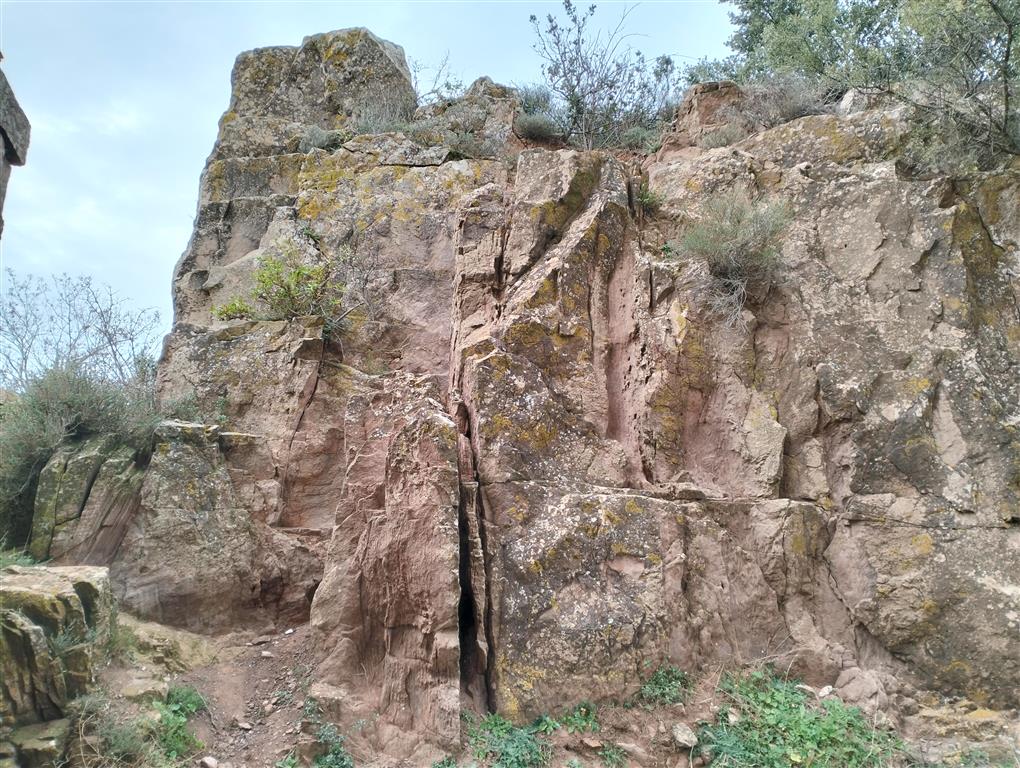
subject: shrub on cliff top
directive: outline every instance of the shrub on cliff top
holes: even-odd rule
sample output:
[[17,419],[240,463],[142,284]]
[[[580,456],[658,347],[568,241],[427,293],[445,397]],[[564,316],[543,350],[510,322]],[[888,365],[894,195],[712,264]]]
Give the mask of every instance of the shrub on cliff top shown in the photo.
[[588,28],[595,12],[595,5],[582,11],[569,0],[563,0],[565,20],[548,13],[543,26],[537,16],[529,17],[536,36],[534,48],[543,61],[542,69],[548,91],[552,94],[553,110],[550,114],[559,120],[560,132],[566,139],[586,149],[620,146],[622,136],[632,127],[654,130],[670,117],[673,105],[678,101],[679,72],[670,56],[661,56],[649,62],[641,52],[626,47],[625,25],[629,10],[625,10],[618,24],[606,34]]

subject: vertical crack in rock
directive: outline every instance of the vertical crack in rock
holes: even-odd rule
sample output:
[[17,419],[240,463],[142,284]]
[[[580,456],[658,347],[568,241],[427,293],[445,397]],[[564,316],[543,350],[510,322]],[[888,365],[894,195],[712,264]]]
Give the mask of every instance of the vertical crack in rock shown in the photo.
[[471,438],[470,418],[465,405],[461,402],[457,411],[459,490],[459,582],[460,588],[459,627],[461,691],[477,706],[487,711],[495,709],[491,687],[492,643],[489,579],[481,490],[477,478],[476,461]]

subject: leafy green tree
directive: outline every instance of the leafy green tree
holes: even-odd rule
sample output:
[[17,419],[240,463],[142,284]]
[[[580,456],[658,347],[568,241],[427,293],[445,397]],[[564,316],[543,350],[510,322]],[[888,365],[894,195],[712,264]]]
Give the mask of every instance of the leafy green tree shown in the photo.
[[821,80],[835,97],[853,87],[867,93],[887,95],[914,108],[932,130],[929,138],[942,144],[977,145],[972,157],[975,165],[989,165],[1004,154],[1020,155],[1020,131],[1017,105],[1020,76],[1020,0],[726,0],[736,8],[730,16],[737,29],[729,42],[735,57],[719,62],[702,61],[688,71],[689,80],[726,72],[743,81],[753,81],[789,71]]

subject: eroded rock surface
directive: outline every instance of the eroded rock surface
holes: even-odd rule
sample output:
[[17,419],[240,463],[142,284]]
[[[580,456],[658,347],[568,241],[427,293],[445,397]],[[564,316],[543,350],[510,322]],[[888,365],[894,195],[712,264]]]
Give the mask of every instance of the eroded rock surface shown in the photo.
[[[737,98],[730,85],[697,91],[680,111],[676,137],[638,169],[607,153],[521,148],[512,134],[513,95],[483,79],[461,101],[418,112],[435,134],[431,142],[397,133],[358,136],[322,149],[301,142],[306,126],[338,131],[367,87],[352,62],[370,62],[390,88],[407,88],[399,49],[357,30],[309,38],[300,49],[265,49],[241,56],[234,73],[234,96],[202,181],[194,235],[174,274],[175,323],[158,370],[163,399],[193,398],[209,424],[164,424],[131,504],[93,501],[98,488],[116,500],[140,481],[98,442],[58,456],[47,469],[35,525],[51,551],[103,553],[119,596],[142,616],[205,630],[310,617],[323,658],[317,680],[345,722],[360,722],[354,745],[423,763],[459,740],[460,710],[493,708],[521,720],[586,699],[630,695],[651,666],[668,661],[691,670],[772,659],[874,711],[895,710],[926,688],[993,706],[1017,706],[1020,675],[1020,332],[1018,266],[1020,170],[955,181],[905,177],[895,159],[909,124],[903,112],[876,110],[801,118],[724,148],[703,150],[693,144]],[[789,203],[778,284],[751,296],[741,323],[730,327],[711,316],[702,294],[707,266],[673,248],[712,193],[737,187]],[[364,260],[366,308],[333,342],[315,318],[219,321],[211,309],[248,290],[260,257],[284,246],[309,263],[353,249]],[[643,182],[663,201],[654,216],[634,209]],[[463,157],[463,131],[485,138],[485,151]],[[84,503],[70,478],[95,477]],[[130,508],[119,534],[95,534]]]
[[0,688],[0,726],[7,727],[31,724],[60,719],[71,701],[88,690],[100,666],[107,658],[112,634],[116,632],[116,617],[107,568],[82,566],[65,567],[11,566],[0,571],[0,666],[3,682]]

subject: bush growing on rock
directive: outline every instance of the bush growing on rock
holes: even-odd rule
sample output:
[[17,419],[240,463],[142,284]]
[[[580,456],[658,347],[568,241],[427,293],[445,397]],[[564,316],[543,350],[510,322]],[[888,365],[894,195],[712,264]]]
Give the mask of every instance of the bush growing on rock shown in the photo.
[[545,84],[552,96],[554,115],[559,118],[561,134],[568,140],[586,149],[620,146],[622,136],[631,128],[655,129],[670,117],[673,105],[678,101],[679,73],[671,57],[661,56],[650,62],[639,52],[625,47],[624,25],[629,11],[625,11],[619,23],[607,34],[593,33],[588,26],[595,12],[595,5],[582,12],[569,0],[564,0],[564,22],[548,13],[543,27],[536,15],[529,17],[536,36],[535,50],[542,59]]
[[337,338],[350,314],[366,305],[363,295],[356,298],[354,287],[363,285],[367,278],[364,261],[359,259],[354,248],[343,244],[334,254],[320,257],[316,263],[310,263],[292,242],[282,241],[277,243],[274,251],[261,259],[254,274],[254,285],[249,298],[235,296],[226,303],[213,308],[212,315],[221,320],[244,319],[280,320],[308,316],[322,317],[324,323],[324,333],[327,338]]
[[108,287],[95,284],[90,278],[61,276],[48,282],[31,276],[21,279],[9,270],[0,320],[0,381],[9,391],[0,414],[0,538],[12,546],[24,545],[30,530],[36,483],[44,466],[61,443],[107,433],[144,455],[149,447],[156,424],[165,417],[193,415],[188,402],[157,404],[155,393],[155,356],[157,349],[158,314],[149,309],[133,310]]
[[706,201],[700,219],[690,227],[681,242],[681,251],[706,261],[710,278],[703,291],[710,311],[731,326],[739,324],[742,310],[752,290],[768,288],[775,279],[779,261],[779,239],[791,219],[791,212],[787,203],[754,200],[745,189],[736,189],[715,195]]
[[163,416],[155,401],[153,369],[150,362],[140,370],[136,380],[124,383],[108,380],[77,366],[63,366],[50,369],[31,381],[25,391],[5,407],[0,427],[0,499],[4,510],[0,519],[0,537],[6,536],[12,545],[21,545],[27,540],[31,525],[36,484],[41,471],[58,447],[68,441],[101,434],[113,434],[121,442],[143,453],[147,450],[155,427]]
[[558,128],[551,118],[546,115],[524,113],[517,116],[514,126],[516,132],[520,137],[531,141],[544,142],[550,142],[558,137]]

